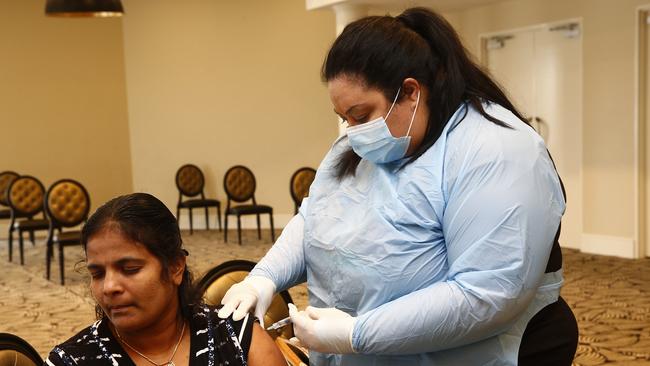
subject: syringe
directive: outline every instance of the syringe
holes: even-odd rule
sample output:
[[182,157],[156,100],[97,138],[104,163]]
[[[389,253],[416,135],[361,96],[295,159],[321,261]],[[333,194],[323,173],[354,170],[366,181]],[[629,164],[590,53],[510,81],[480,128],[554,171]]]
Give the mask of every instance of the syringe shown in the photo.
[[288,325],[292,323],[291,319],[290,317],[286,317],[286,318],[274,323],[266,329],[269,330],[276,330],[283,327]]

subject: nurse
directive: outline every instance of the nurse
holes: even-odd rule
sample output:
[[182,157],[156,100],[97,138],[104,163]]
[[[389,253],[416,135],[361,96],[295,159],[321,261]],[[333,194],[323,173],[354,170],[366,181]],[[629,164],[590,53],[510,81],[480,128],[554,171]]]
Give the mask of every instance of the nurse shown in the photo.
[[335,111],[348,125],[346,135],[336,140],[320,165],[308,197],[273,247],[244,281],[233,286],[226,295],[219,316],[238,319],[251,309],[261,319],[275,293],[307,280],[310,306],[303,311],[290,310],[296,336],[310,351],[311,365],[570,365],[577,345],[577,326],[572,312],[559,295],[563,279],[561,254],[558,242],[560,219],[566,207],[562,185],[543,141],[523,118],[496,83],[469,58],[456,33],[442,17],[426,9],[413,8],[398,16],[368,16],[347,26],[333,44],[321,70]]

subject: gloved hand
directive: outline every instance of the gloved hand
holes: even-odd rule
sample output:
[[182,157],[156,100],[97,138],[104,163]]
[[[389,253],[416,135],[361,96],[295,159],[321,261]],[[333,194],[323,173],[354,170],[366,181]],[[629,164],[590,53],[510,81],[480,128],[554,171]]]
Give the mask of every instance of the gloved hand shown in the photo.
[[303,311],[298,311],[294,304],[289,304],[289,313],[293,324],[295,337],[299,340],[301,345],[311,350],[324,353],[334,353],[338,354],[355,353],[352,344],[352,332],[357,318],[335,308],[317,308],[309,306]]
[[224,296],[221,302],[224,306],[219,310],[218,315],[221,318],[226,318],[232,314],[233,320],[237,321],[243,319],[247,313],[254,309],[254,315],[259,319],[261,327],[264,328],[264,316],[267,310],[270,305],[276,289],[275,284],[268,278],[261,276],[248,276],[241,282],[231,286]]

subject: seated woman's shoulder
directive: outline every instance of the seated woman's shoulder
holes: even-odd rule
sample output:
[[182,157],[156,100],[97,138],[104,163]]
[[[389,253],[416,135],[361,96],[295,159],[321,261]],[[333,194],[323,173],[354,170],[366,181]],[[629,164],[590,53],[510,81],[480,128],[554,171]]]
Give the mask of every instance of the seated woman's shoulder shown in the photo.
[[201,304],[194,307],[193,315],[192,315],[197,325],[206,326],[211,323],[213,327],[225,324],[226,323],[232,326],[237,330],[241,330],[242,327],[246,328],[250,328],[250,325],[257,320],[252,314],[248,313],[243,319],[236,321],[232,319],[232,315],[226,319],[223,319],[218,316],[218,312],[222,307],[222,305]]
[[85,360],[92,360],[95,356],[99,354],[99,350],[97,346],[100,336],[99,331],[102,321],[99,320],[79,332],[64,342],[56,346],[51,350],[46,362],[47,365],[72,365],[83,364]]

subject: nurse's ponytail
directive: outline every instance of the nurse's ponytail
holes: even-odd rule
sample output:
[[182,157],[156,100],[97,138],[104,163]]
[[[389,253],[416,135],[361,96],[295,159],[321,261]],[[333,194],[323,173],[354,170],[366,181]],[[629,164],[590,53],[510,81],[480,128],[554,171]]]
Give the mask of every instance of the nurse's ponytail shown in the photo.
[[[427,103],[430,115],[423,142],[413,154],[406,164],[414,161],[436,142],[449,119],[462,103],[467,102],[487,119],[508,129],[507,124],[487,114],[482,103],[496,103],[510,110],[520,119],[524,119],[497,84],[472,60],[451,25],[441,16],[425,8],[411,8],[396,17],[386,16],[373,16],[360,19],[348,25],[334,42],[323,65],[322,77],[325,82],[343,75],[357,77],[366,82],[368,87],[380,90],[387,99],[391,99],[406,78],[414,78],[429,90]],[[351,149],[343,155],[338,166],[338,178],[354,174],[360,159]]]

